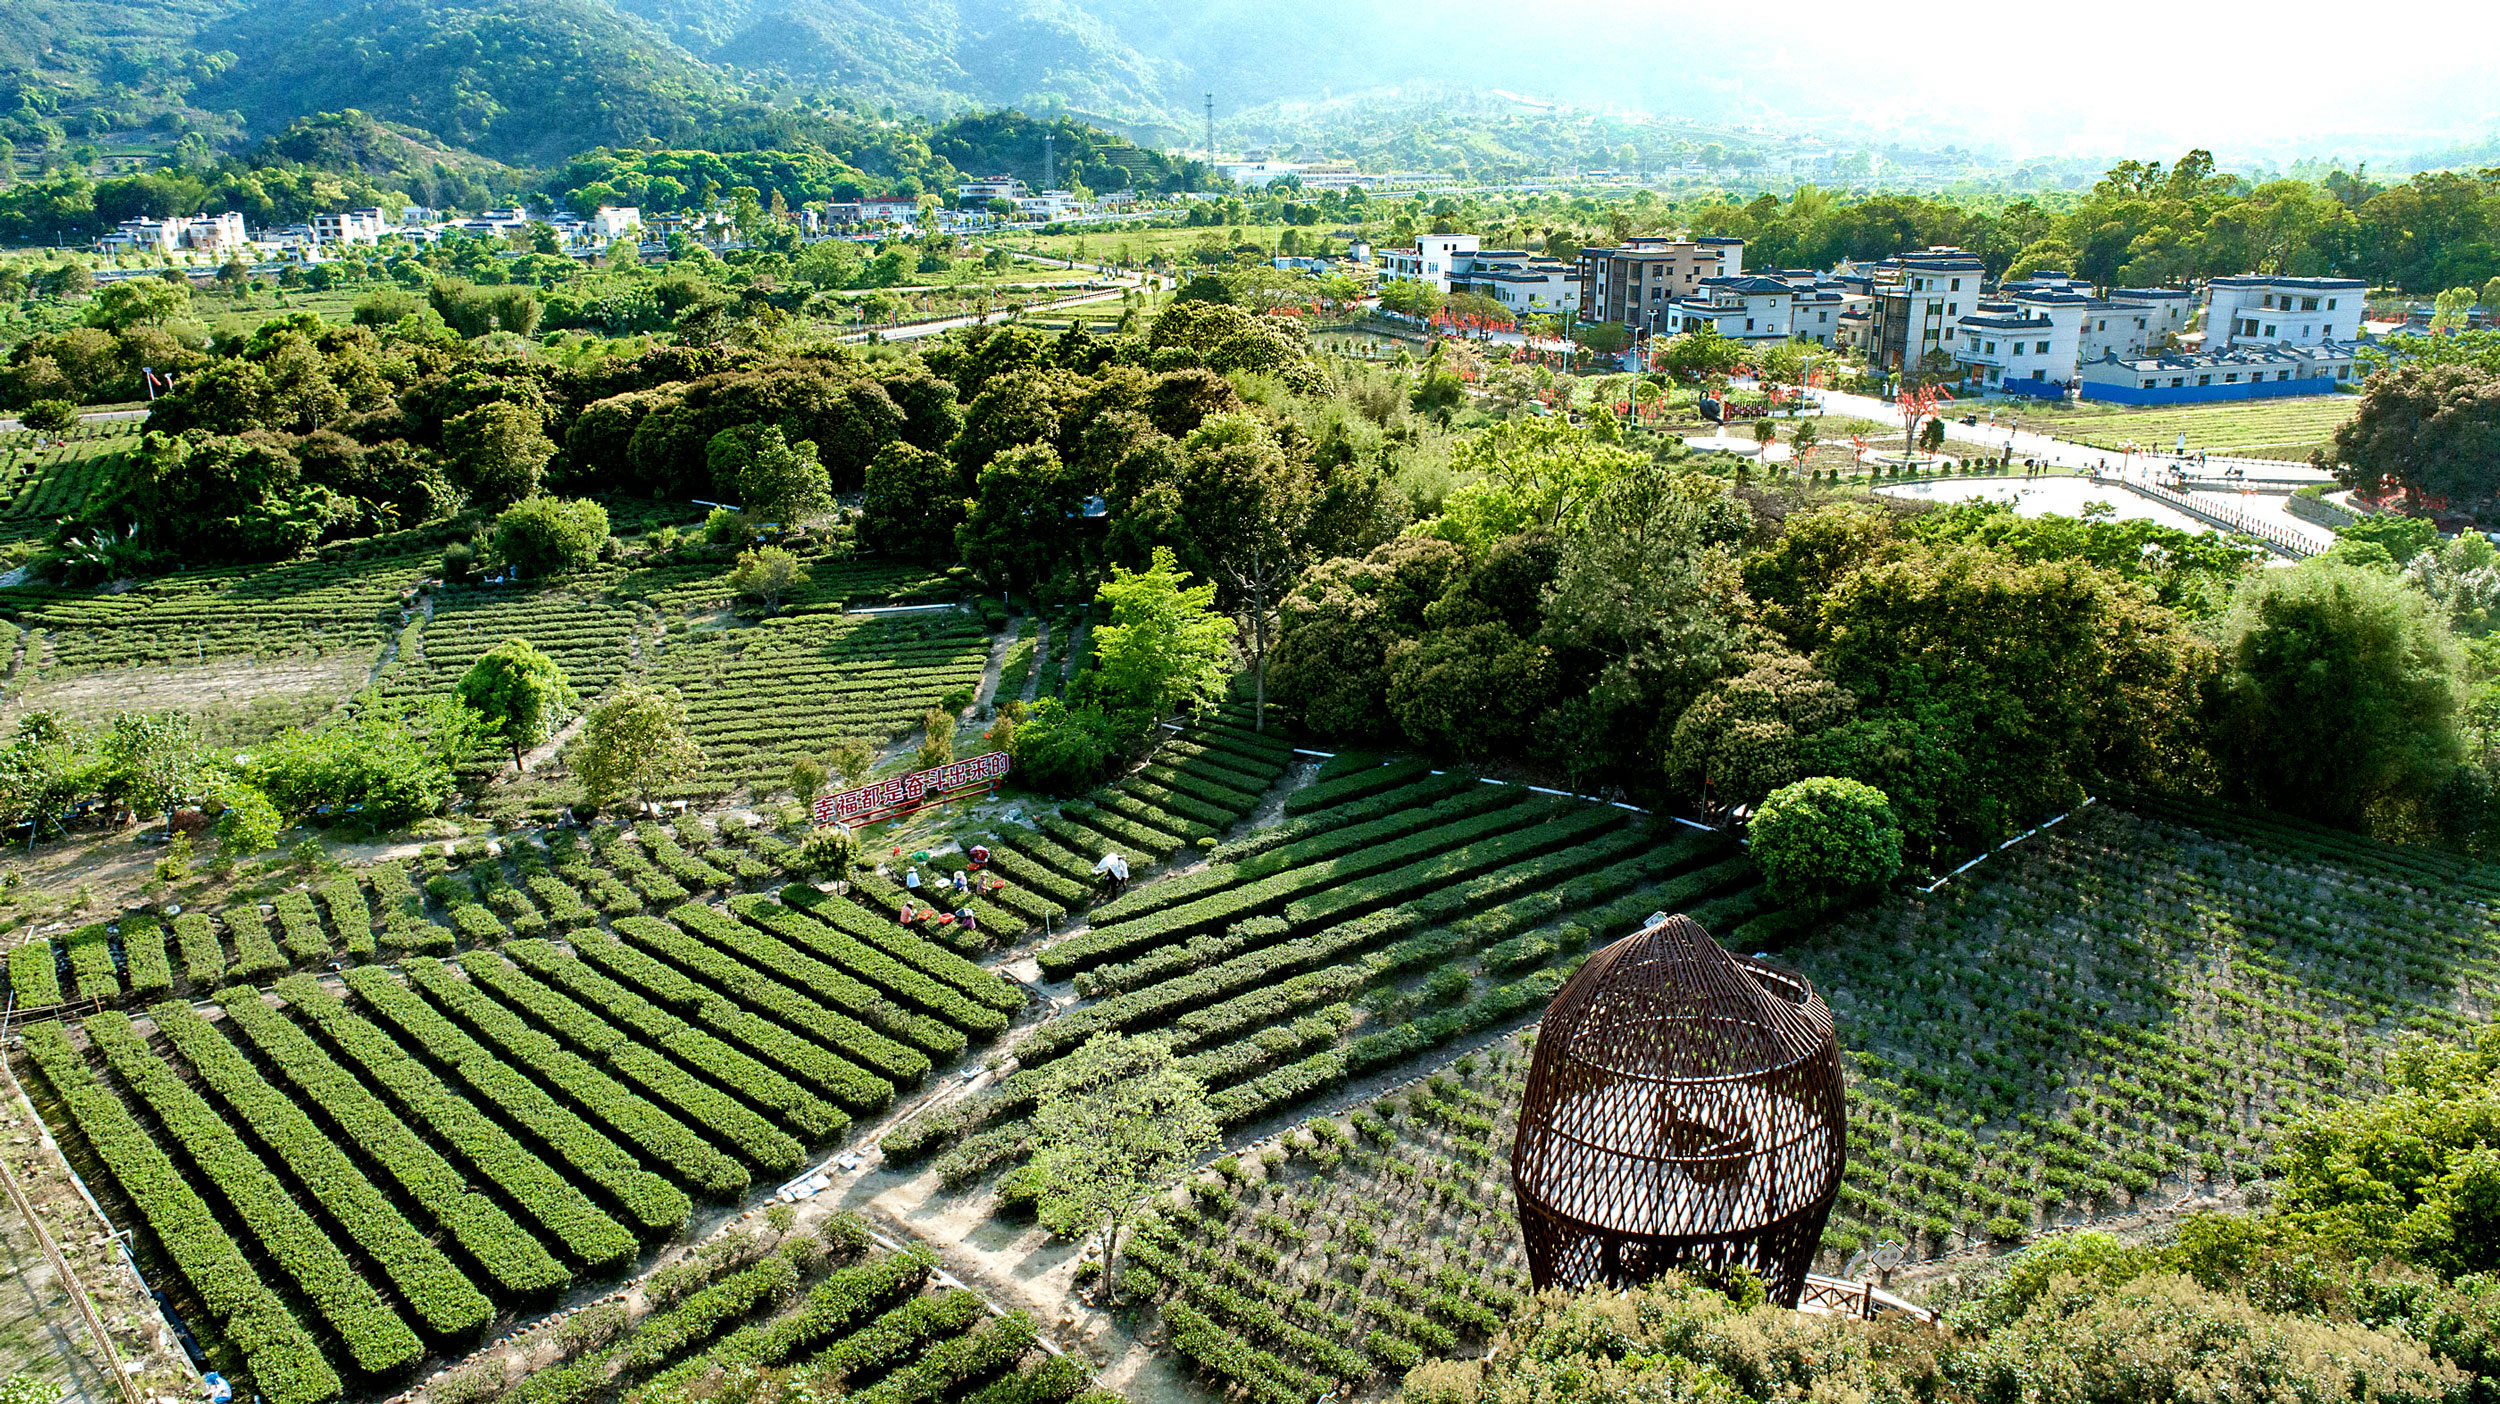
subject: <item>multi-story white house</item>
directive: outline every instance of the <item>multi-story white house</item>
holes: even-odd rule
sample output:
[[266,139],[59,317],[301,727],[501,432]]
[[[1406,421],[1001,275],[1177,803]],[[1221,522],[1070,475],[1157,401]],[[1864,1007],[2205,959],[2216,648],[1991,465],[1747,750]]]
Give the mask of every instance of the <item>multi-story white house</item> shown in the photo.
[[1557,315],[1578,308],[1578,266],[1522,250],[1478,251],[1462,256],[1463,267],[1452,274],[1452,287],[1488,297],[1521,314]]
[[311,220],[315,242],[333,244],[369,244],[378,242],[389,226],[380,208],[365,208],[338,212],[316,213]]
[[1420,235],[1413,249],[1379,251],[1378,260],[1382,278],[1388,280],[1409,280],[1429,283],[1443,293],[1450,291],[1454,281],[1465,282],[1465,273],[1480,245],[1479,236],[1472,234]]
[[1664,329],[1671,334],[1696,331],[1708,326],[1722,336],[1746,342],[1785,341],[1792,335],[1792,315],[1797,299],[1797,289],[1783,278],[1741,275],[1700,279],[1698,295],[1671,300]]
[[2367,283],[2359,279],[2246,276],[2213,278],[2208,285],[2204,349],[2215,351],[2250,342],[2313,345],[2359,338]]
[[1969,384],[1994,392],[2062,397],[2075,378],[2081,332],[2094,300],[2087,293],[2043,290],[2028,293],[2013,301],[1991,300],[1957,319],[1949,349]]
[[181,250],[203,253],[231,253],[246,247],[250,241],[241,213],[230,211],[214,215],[174,216],[162,219],[138,218],[122,221],[98,243],[105,251],[131,251],[166,254]]

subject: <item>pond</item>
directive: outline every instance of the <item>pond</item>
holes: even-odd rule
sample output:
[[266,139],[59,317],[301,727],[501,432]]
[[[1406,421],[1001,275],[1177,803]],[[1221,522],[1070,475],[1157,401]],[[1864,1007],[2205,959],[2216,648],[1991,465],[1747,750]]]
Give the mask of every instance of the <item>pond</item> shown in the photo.
[[2004,479],[1941,480],[1882,486],[1876,490],[1890,496],[1940,502],[1988,501],[2013,504],[2016,513],[2026,516],[2060,515],[2081,516],[2087,505],[2106,504],[2119,519],[2140,519],[2187,531],[2205,531],[2211,528],[2185,514],[2115,486],[2101,486],[2081,477],[2054,477],[2028,482]]

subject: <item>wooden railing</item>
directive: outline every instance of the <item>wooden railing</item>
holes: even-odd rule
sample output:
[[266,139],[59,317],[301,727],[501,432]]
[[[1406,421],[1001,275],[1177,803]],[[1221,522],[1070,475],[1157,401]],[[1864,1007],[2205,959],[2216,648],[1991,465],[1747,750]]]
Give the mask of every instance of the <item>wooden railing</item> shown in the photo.
[[1872,1320],[1881,1319],[1908,1320],[1933,1324],[1935,1314],[1875,1285],[1873,1281],[1855,1282],[1809,1274],[1799,1302],[1799,1309]]

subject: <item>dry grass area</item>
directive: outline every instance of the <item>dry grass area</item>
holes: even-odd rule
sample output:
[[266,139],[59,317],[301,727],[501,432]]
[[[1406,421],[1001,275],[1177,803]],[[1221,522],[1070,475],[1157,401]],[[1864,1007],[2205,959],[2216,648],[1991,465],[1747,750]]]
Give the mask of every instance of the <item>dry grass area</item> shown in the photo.
[[245,745],[319,717],[365,685],[375,655],[369,650],[349,650],[322,655],[267,658],[235,657],[192,666],[116,668],[42,675],[0,700],[0,727],[8,726],[29,709],[54,709],[93,725],[120,711],[176,711],[195,717],[214,742]]

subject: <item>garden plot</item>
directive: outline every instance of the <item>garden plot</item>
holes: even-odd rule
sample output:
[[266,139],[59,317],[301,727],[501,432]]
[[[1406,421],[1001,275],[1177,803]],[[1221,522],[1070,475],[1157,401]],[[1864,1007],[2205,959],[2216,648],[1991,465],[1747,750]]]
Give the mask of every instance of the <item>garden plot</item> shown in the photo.
[[[1325,770],[1299,816],[1208,847],[1206,867],[1142,886],[1093,910],[1090,927],[1041,948],[1043,978],[1073,981],[1085,1001],[1015,1044],[1023,1069],[1039,1069],[1101,1031],[1164,1032],[1211,1091],[1218,1119],[1237,1135],[1369,1077],[1541,1008],[1592,941],[1626,934],[1657,907],[1700,912],[1731,927],[1769,910],[1750,865],[1715,834],[1661,834],[1625,811],[1363,758]],[[943,1185],[965,1187],[1023,1158],[1032,1079],[1020,1072],[989,1093],[913,1122],[881,1140],[888,1162],[904,1166],[930,1157]],[[1034,830],[1002,831],[997,842],[1036,874],[1075,882],[1094,830],[1071,834],[1046,822]],[[1218,725],[1205,728],[1197,761],[1247,743]],[[999,1184],[1004,1201],[1023,1193],[1012,1175]]]
[[513,638],[525,639],[554,658],[577,693],[586,701],[597,697],[638,661],[637,629],[648,629],[648,610],[609,600],[593,581],[548,591],[492,586],[456,586],[437,589],[415,649],[405,648],[397,665],[386,673],[381,685],[389,695],[446,693],[483,653]]
[[2171,451],[2184,433],[2189,450],[2221,455],[2303,461],[2312,449],[2329,446],[2335,430],[2352,417],[2360,402],[2357,395],[2327,395],[2197,406],[2125,407],[2087,401],[2062,408],[2018,407],[2011,412],[2022,423],[2082,443],[2114,450],[2127,443],[2161,452]]
[[[2297,825],[2143,803],[2135,813],[2097,805],[1928,896],[1900,896],[1838,922],[1780,955],[1832,1001],[1849,1073],[1850,1163],[1817,1270],[1837,1273],[1858,1250],[1892,1237],[1920,1257],[1986,1238],[2017,1240],[2046,1226],[2157,1206],[2187,1190],[2254,1178],[2282,1125],[2307,1106],[2379,1085],[2401,1035],[2470,1036],[2500,983],[2493,875],[2460,860]],[[1498,1043],[1430,1078],[1196,1177],[1160,1225],[1140,1231],[1124,1286],[1162,1301],[1173,1350],[1208,1375],[1278,1404],[1345,1382],[1391,1380],[1415,1357],[1476,1340],[1525,1284],[1504,1164],[1528,1055]],[[1691,908],[1733,948],[1749,946],[1702,905]]]
[[84,507],[89,497],[105,486],[139,444],[139,423],[131,420],[81,424],[61,434],[22,430],[0,433],[0,520],[40,522],[70,516]]
[[[998,1038],[1027,1003],[1025,991],[852,900],[790,887],[788,905],[760,891],[784,875],[754,833],[690,819],[491,848],[480,841],[321,876],[264,904],[95,924],[11,950],[10,988],[21,1011],[92,999],[111,1006],[72,1025],[38,1016],[25,1035],[25,1064],[55,1129],[122,1224],[135,1225],[219,1364],[278,1404],[387,1391],[424,1355],[463,1352],[491,1317],[541,1310],[568,1285],[625,1273],[643,1250],[684,1230],[701,1202],[733,1203],[791,1176],[943,1065]],[[1032,1372],[1031,1343],[952,1315],[844,1377],[859,1381],[932,1362],[940,1392]],[[757,1297],[671,1348],[689,1352],[769,1303]],[[1058,1400],[1084,1387],[1056,1370],[1031,1386]]]
[[751,628],[672,635],[652,673],[655,681],[678,687],[687,699],[693,733],[706,752],[706,769],[670,794],[723,794],[733,787],[781,781],[799,756],[821,756],[846,739],[881,745],[916,728],[925,712],[948,701],[968,706],[986,664],[990,640],[974,616],[952,610],[935,612],[869,619],[819,615],[781,616]]
[[436,1388],[460,1398],[482,1397],[511,1385],[517,1368],[540,1399],[578,1399],[611,1394],[625,1404],[722,1397],[763,1370],[785,1376],[790,1390],[884,1404],[961,1399],[986,1404],[1116,1404],[1118,1396],[1093,1388],[1083,1361],[1043,1348],[1037,1324],[1024,1313],[993,1314],[978,1295],[945,1279],[927,1248],[883,1245],[854,1215],[838,1214],[806,1226],[791,1207],[775,1206],[759,1225],[726,1231],[692,1257],[651,1274],[635,1294],[644,1310],[638,1318],[626,1300],[604,1301],[449,1376]]
[[238,657],[268,659],[351,654],[365,660],[402,625],[401,596],[431,564],[418,556],[395,556],[359,562],[307,561],[272,566],[183,572],[140,583],[125,591],[105,593],[32,585],[0,592],[0,612],[27,632],[18,682],[25,685],[32,667],[44,678],[135,665],[196,665]]

